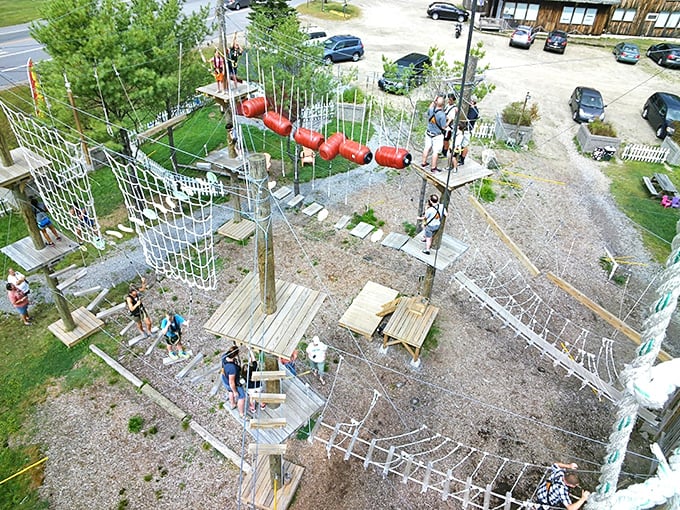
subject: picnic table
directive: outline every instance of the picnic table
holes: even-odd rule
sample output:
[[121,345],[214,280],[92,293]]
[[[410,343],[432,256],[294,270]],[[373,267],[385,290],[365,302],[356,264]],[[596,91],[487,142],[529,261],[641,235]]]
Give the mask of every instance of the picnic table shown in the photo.
[[678,190],[667,175],[662,173],[654,173],[654,175],[651,179],[653,183],[657,184],[663,194],[678,196]]

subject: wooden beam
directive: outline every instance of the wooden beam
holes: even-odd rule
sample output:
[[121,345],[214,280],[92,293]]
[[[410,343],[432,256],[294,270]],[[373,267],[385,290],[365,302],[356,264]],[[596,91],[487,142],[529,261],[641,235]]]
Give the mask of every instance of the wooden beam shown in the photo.
[[474,197],[470,196],[469,199],[473,206],[482,214],[486,221],[508,247],[529,271],[534,277],[541,273],[533,263],[496,222],[493,218]]
[[[641,335],[623,321],[593,301],[566,281],[550,272],[547,272],[546,277],[560,288],[572,296],[579,302],[598,315],[616,329],[621,332],[638,345],[641,345]],[[670,355],[661,350],[657,358],[662,361],[667,361],[673,359]]]
[[251,375],[252,381],[264,381],[282,379],[290,375],[286,371],[282,370],[277,371],[263,371],[255,372]]
[[253,419],[249,421],[250,427],[252,429],[261,429],[278,428],[282,428],[286,426],[287,422],[285,418],[275,418],[273,419]]
[[401,299],[400,297],[397,298],[382,305],[381,310],[375,314],[380,317],[383,317],[394,312],[396,309]]
[[286,453],[287,445],[285,444],[273,444],[253,443],[248,444],[248,453],[251,455],[283,455]]
[[286,395],[279,393],[259,393],[255,391],[248,391],[249,395],[252,400],[262,403],[281,404],[285,403],[286,399]]

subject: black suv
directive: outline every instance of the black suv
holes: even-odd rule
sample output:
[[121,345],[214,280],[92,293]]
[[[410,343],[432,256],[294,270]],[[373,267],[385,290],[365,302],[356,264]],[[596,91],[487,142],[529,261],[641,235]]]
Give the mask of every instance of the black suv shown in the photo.
[[646,55],[653,60],[659,65],[669,67],[680,67],[680,45],[664,43],[660,43],[652,46],[647,50]]
[[424,81],[424,74],[426,69],[431,66],[431,61],[429,57],[425,55],[417,53],[411,53],[393,62],[397,69],[386,71],[378,81],[378,85],[380,89],[385,91],[400,94],[406,94],[412,87],[421,85]]
[[674,94],[663,92],[658,92],[651,95],[645,103],[641,114],[656,131],[656,136],[663,139],[668,135],[672,135],[675,131],[673,124],[680,122],[680,97]]
[[446,20],[452,20],[460,22],[460,23],[467,22],[469,18],[469,13],[465,10],[453,4],[446,2],[436,2],[428,5],[427,12],[428,16],[435,20],[441,19]]
[[563,31],[559,30],[555,30],[550,32],[545,42],[544,47],[544,51],[554,51],[563,54],[565,51],[567,44],[567,33]]
[[349,35],[336,35],[325,40],[323,46],[324,46],[323,61],[327,64],[338,62],[351,60],[355,62],[359,60],[364,54],[364,47],[360,38]]

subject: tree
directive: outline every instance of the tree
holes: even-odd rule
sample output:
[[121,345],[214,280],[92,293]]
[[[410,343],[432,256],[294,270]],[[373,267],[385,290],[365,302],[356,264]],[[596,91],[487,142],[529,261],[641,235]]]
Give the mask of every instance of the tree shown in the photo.
[[[209,75],[194,46],[208,34],[206,22],[208,11],[207,6],[187,17],[180,11],[185,0],[134,0],[129,3],[117,0],[49,0],[43,9],[44,19],[31,25],[30,32],[52,58],[39,64],[37,68],[48,96],[54,98],[64,97],[64,74],[67,75],[80,109],[93,115],[83,119],[85,126],[101,134],[103,125],[100,119],[106,115],[116,126],[124,154],[132,154],[126,129],[133,128],[137,130],[163,110],[169,113],[179,96],[181,101],[193,95],[196,86],[209,79]],[[182,51],[180,75],[180,47]]]

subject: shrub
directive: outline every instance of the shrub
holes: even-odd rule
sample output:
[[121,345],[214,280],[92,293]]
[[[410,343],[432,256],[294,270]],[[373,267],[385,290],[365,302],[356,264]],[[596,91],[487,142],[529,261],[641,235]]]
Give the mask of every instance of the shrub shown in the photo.
[[363,104],[365,100],[365,95],[363,91],[357,87],[353,86],[345,90],[342,95],[342,101],[346,103]]
[[482,201],[491,203],[495,201],[496,197],[496,194],[493,188],[489,179],[483,179],[481,186],[479,189],[479,196]]
[[672,121],[671,126],[674,130],[674,132],[672,136],[671,137],[672,140],[679,144],[680,144],[680,122],[676,121]]
[[586,125],[591,134],[599,136],[616,137],[617,135],[616,131],[612,124],[606,121],[596,120]]
[[519,101],[508,104],[504,109],[502,113],[502,119],[504,123],[515,125],[519,124],[521,126],[530,126],[540,118],[538,111],[538,106],[536,103],[528,104],[524,107],[524,101]]
[[144,418],[139,415],[135,415],[129,419],[128,426],[128,430],[133,433],[138,433],[142,430],[144,422]]

